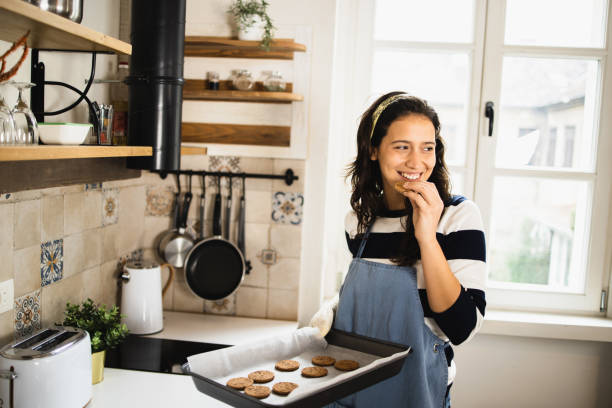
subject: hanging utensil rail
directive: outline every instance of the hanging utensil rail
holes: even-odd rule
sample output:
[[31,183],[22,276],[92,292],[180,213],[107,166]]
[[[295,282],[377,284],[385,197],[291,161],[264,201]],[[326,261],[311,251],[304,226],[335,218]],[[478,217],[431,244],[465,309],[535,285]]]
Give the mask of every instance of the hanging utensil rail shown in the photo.
[[202,170],[171,170],[157,171],[162,179],[166,178],[167,174],[173,174],[195,176],[193,175],[206,176],[241,178],[250,178],[273,179],[283,179],[287,185],[291,185],[294,180],[298,180],[299,176],[294,175],[293,169],[288,168],[283,175],[265,174],[241,173],[221,172],[217,172]]

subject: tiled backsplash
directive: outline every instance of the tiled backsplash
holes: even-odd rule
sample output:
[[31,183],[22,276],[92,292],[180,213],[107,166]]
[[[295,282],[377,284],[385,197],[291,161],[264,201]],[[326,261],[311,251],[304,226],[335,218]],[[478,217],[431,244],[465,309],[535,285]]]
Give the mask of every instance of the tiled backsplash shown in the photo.
[[[40,327],[62,321],[66,302],[80,302],[88,297],[99,303],[109,305],[118,303],[119,289],[117,278],[121,261],[127,259],[155,258],[155,243],[159,234],[171,227],[175,187],[175,177],[160,178],[157,174],[143,172],[142,177],[135,179],[1,194],[0,199],[0,258],[4,266],[0,271],[0,282],[13,278],[15,302],[13,310],[0,314],[0,345]],[[181,269],[164,298],[164,308],[170,310],[213,313],[288,320],[297,320],[297,304],[300,267],[304,161],[298,160],[264,159],[233,157],[183,156],[182,168],[215,171],[282,174],[289,167],[301,178],[288,187],[283,180],[246,179],[246,256],[253,268],[237,291],[226,299],[214,302],[204,301],[190,292]],[[192,179],[194,198],[189,212],[188,231],[195,236],[199,226],[198,213],[201,178]],[[217,180],[209,176],[206,183],[206,209],[205,213],[207,236],[212,234],[213,199],[217,191]],[[230,238],[235,241],[241,188],[240,179],[233,179],[232,208]],[[224,203],[228,190],[228,180],[222,179],[221,188]],[[186,178],[182,178],[183,192],[186,188]]]

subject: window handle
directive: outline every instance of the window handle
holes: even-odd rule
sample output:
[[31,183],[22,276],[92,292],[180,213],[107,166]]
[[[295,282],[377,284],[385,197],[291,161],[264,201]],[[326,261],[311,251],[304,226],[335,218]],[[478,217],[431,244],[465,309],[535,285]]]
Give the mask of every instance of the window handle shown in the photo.
[[488,101],[485,105],[485,115],[489,120],[488,132],[488,136],[491,137],[493,133],[494,115],[494,104],[492,101]]

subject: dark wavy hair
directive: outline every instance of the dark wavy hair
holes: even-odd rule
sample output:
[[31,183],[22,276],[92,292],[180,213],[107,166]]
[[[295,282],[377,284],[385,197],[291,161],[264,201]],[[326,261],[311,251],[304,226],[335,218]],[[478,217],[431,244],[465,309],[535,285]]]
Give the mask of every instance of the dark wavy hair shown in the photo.
[[[434,183],[446,208],[451,199],[451,188],[448,170],[444,159],[445,145],[440,133],[441,127],[437,113],[425,100],[412,96],[407,95],[390,104],[380,115],[376,123],[371,141],[370,138],[374,112],[379,105],[389,97],[404,93],[395,91],[385,94],[376,100],[363,114],[357,132],[357,156],[354,162],[349,165],[346,176],[351,178],[352,191],[350,203],[357,216],[358,222],[357,235],[363,235],[367,229],[374,221],[377,215],[385,210],[385,204],[383,198],[383,183],[380,168],[378,161],[371,160],[372,149],[379,147],[391,124],[397,119],[412,115],[421,115],[427,117],[433,124],[435,131],[435,149],[436,163],[432,173],[428,180]],[[406,197],[405,202],[407,214],[401,254],[391,261],[399,265],[413,265],[420,257],[420,251],[414,232],[414,228],[412,220],[412,207],[410,202]]]

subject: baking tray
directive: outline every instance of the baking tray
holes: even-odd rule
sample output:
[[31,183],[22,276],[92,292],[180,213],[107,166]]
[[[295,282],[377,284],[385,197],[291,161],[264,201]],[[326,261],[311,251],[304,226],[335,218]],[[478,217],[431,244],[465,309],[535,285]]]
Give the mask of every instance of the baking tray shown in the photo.
[[[294,399],[280,404],[267,402],[247,395],[240,391],[232,389],[217,381],[192,372],[188,362],[181,367],[184,373],[191,376],[197,389],[201,392],[237,408],[266,407],[307,408],[320,407],[375,384],[399,373],[406,359],[412,351],[409,346],[393,343],[332,329],[325,339],[328,344],[345,349],[384,358],[399,354],[396,358],[391,359],[383,364],[368,370],[346,376],[343,380],[334,384],[317,388],[315,392],[298,399]],[[264,385],[271,387],[273,382]]]

